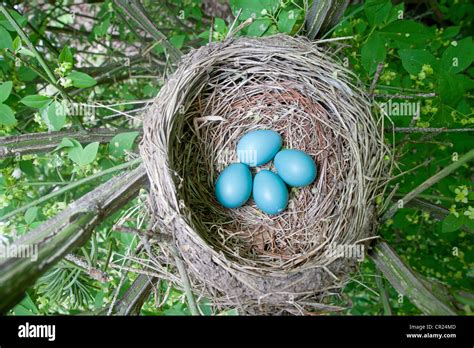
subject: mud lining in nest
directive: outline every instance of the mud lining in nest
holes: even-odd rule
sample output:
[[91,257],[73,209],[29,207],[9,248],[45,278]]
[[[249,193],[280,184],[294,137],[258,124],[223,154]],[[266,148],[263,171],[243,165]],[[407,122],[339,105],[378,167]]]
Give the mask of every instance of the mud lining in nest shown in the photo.
[[[151,183],[150,208],[153,230],[172,234],[190,275],[194,291],[220,307],[235,306],[243,313],[284,313],[303,314],[309,309],[324,310],[339,309],[322,303],[324,297],[343,286],[350,272],[356,268],[357,260],[334,254],[334,246],[367,245],[378,229],[374,200],[384,187],[386,170],[385,156],[388,152],[383,140],[383,123],[372,116],[370,103],[364,92],[351,82],[358,79],[332,59],[329,48],[303,39],[279,35],[260,39],[240,38],[212,44],[193,51],[184,57],[179,67],[162,89],[146,115],[141,151]],[[282,135],[285,147],[304,150],[314,158],[318,167],[318,177],[311,186],[291,190],[289,208],[278,216],[271,217],[259,212],[252,200],[239,209],[226,209],[220,206],[214,197],[214,184],[220,171],[228,164],[236,161],[236,144],[242,135],[253,129],[273,129]],[[164,245],[152,255],[154,259],[165,264],[172,264]]]

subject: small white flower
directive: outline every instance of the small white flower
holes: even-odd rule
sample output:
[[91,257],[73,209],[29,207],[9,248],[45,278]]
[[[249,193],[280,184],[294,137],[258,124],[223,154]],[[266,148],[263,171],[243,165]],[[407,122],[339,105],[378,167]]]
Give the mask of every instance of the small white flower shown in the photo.
[[21,169],[18,167],[16,167],[13,172],[12,175],[13,178],[18,179],[21,177],[22,173]]

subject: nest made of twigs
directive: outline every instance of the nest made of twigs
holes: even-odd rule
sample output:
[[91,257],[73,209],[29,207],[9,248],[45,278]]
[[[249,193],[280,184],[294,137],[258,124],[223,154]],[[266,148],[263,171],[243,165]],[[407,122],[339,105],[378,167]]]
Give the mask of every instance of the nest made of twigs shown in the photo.
[[[335,61],[330,50],[323,45],[300,38],[279,35],[262,39],[240,38],[212,44],[192,51],[183,58],[178,68],[160,92],[145,118],[141,151],[150,181],[150,206],[154,230],[172,234],[180,254],[186,265],[195,291],[220,306],[236,306],[245,313],[304,313],[305,308],[332,309],[321,301],[328,292],[343,286],[357,262],[352,258],[334,254],[331,245],[365,245],[376,234],[377,216],[374,199],[384,185],[386,147],[383,138],[383,124],[371,114],[371,105],[365,93],[351,81],[358,81],[351,73]],[[256,129],[271,129],[281,133],[285,147],[303,150],[314,159],[318,167],[317,180],[309,186],[291,190],[288,208],[278,216],[269,216],[258,210],[252,200],[239,209],[226,209],[219,205],[214,194],[214,184],[223,166],[236,161],[236,143],[246,132]],[[171,263],[164,246],[153,257],[165,263]]]

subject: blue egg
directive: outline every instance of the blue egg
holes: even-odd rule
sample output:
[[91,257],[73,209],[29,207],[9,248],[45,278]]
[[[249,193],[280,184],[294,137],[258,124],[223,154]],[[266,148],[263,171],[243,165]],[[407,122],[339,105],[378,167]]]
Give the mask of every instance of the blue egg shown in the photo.
[[243,205],[250,197],[252,189],[252,175],[248,166],[241,163],[234,163],[225,168],[219,176],[215,186],[215,194],[217,199],[221,205],[227,208],[237,208]]
[[268,170],[263,170],[256,174],[254,179],[253,190],[253,198],[258,208],[267,214],[272,215],[278,214],[284,210],[288,203],[288,190],[285,184],[278,175]]
[[310,184],[315,180],[317,173],[316,165],[312,158],[303,151],[292,149],[286,149],[277,153],[275,157],[274,164],[278,174],[288,185],[296,187],[302,187]]
[[247,164],[252,167],[259,166],[271,161],[282,146],[282,138],[278,133],[271,130],[255,130],[257,131],[252,131],[244,135],[237,144],[237,152],[240,162]]

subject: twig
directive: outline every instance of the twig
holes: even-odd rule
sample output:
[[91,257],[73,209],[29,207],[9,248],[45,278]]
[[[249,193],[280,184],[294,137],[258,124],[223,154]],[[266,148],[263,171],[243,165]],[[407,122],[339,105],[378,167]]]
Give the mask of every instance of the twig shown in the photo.
[[89,265],[86,261],[79,257],[73,254],[66,254],[65,259],[69,261],[83,269],[87,272],[90,277],[101,282],[107,282],[109,279],[108,275],[104,272],[100,270]]
[[172,243],[170,243],[170,250],[174,256],[177,268],[180,275],[188,302],[189,307],[192,314],[197,316],[200,315],[198,308],[195,301],[194,296],[192,292],[191,285],[184,263],[176,248],[176,246]]
[[394,127],[392,128],[386,128],[385,131],[404,133],[433,133],[454,132],[469,132],[474,131],[474,128],[430,128],[408,127]]
[[237,33],[253,23],[253,19],[251,18],[249,18],[237,26],[232,32],[229,32],[228,37],[231,37],[237,34]]
[[374,97],[377,98],[399,99],[407,99],[428,98],[434,98],[438,95],[435,93],[415,93],[410,95],[402,94],[374,94]]
[[371,99],[375,96],[374,95],[375,88],[377,84],[384,67],[384,63],[382,62],[380,63],[378,63],[374,77],[374,78],[371,85],[369,89],[369,95]]
[[[464,155],[456,161],[452,163],[425,181],[417,187],[408,193],[400,200],[389,209],[387,211],[382,217],[382,221],[389,219],[404,205],[405,205],[419,194],[433,185],[443,178],[450,174],[464,164],[468,162],[474,158],[474,149]],[[401,201],[402,205],[399,204]]]
[[385,282],[379,269],[377,267],[376,270],[377,276],[374,277],[380,293],[380,297],[383,305],[384,310],[384,314],[390,316],[393,314],[390,304],[389,299],[387,288],[385,284]]
[[90,182],[96,179],[105,175],[113,173],[121,170],[128,169],[140,163],[142,159],[138,158],[137,159],[112,167],[95,174],[79,180],[73,182],[59,189],[41,197],[5,215],[0,217],[0,221],[3,221],[21,212],[25,211],[29,208],[40,204],[50,199],[58,196],[62,194],[75,188]]
[[153,239],[158,241],[159,242],[170,242],[172,241],[172,237],[168,234],[160,233],[150,230],[141,230],[127,226],[123,225],[116,225],[113,229],[118,232],[133,234],[135,234],[139,236],[144,236],[150,239]]
[[[444,207],[440,205],[432,203],[421,198],[425,198],[425,195],[419,195],[420,198],[415,198],[406,205],[408,206],[417,209],[428,211],[436,220],[442,220],[451,213],[450,211]],[[460,227],[461,230],[469,233],[474,234],[474,230],[465,224]],[[445,197],[441,197],[438,199],[446,199]]]

